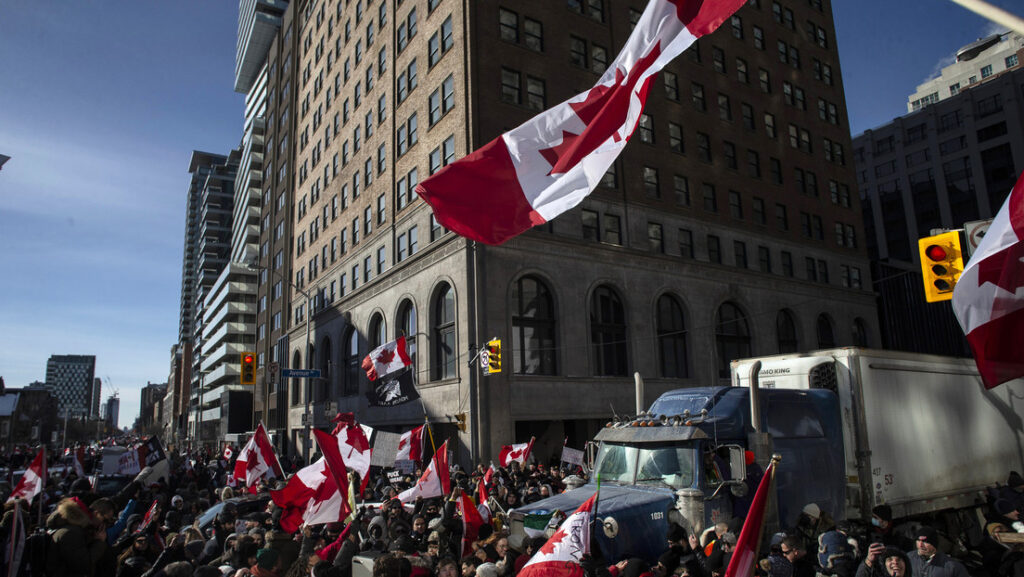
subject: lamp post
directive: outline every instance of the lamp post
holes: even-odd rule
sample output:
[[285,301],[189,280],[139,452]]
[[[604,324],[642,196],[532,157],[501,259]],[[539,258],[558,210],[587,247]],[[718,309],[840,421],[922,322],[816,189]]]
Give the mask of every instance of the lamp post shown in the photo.
[[[311,389],[307,378],[307,385],[303,393],[305,399],[304,424],[303,457],[308,465],[311,436]],[[295,290],[304,296],[306,300],[306,313],[305,350],[304,355],[307,366],[311,364],[310,359],[310,328],[312,313],[312,298],[309,292],[294,284],[289,277],[286,282]],[[268,269],[259,264],[259,256],[244,264],[250,270],[258,272]],[[270,270],[272,274],[277,274],[274,270]]]

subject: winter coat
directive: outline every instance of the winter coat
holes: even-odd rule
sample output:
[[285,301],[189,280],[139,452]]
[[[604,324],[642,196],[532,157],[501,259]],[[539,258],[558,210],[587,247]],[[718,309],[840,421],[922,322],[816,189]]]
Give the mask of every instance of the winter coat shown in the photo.
[[960,562],[953,559],[941,552],[937,552],[930,560],[925,561],[915,550],[907,553],[910,563],[910,567],[907,571],[914,577],[968,577],[969,575],[965,568]]
[[104,552],[107,546],[104,538],[97,538],[97,527],[88,512],[72,499],[65,499],[59,503],[56,509],[48,518],[46,523],[52,539],[51,547],[48,553],[47,575],[51,577],[93,577],[97,562]]

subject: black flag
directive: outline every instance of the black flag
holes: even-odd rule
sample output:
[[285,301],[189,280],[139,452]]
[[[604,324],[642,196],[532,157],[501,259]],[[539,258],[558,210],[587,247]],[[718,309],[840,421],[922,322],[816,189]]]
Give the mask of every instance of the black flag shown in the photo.
[[421,398],[413,384],[413,371],[411,367],[389,374],[385,377],[374,382],[374,388],[366,394],[370,406],[381,407],[391,407],[406,403]]

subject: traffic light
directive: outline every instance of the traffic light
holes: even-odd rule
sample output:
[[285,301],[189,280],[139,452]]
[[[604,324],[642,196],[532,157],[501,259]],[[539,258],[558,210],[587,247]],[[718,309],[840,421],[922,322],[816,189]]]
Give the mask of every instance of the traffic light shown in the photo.
[[501,353],[501,340],[496,338],[487,342],[487,363],[484,372],[486,374],[493,374],[500,373],[502,364]]
[[244,385],[255,385],[255,353],[249,352],[245,352],[240,355],[241,359],[240,366],[240,382]]
[[459,413],[455,415],[457,423],[455,424],[460,431],[465,432],[467,427],[466,426],[466,413]]
[[951,300],[954,287],[963,271],[964,265],[959,231],[951,231],[940,234],[919,239],[919,248],[925,294],[928,303]]

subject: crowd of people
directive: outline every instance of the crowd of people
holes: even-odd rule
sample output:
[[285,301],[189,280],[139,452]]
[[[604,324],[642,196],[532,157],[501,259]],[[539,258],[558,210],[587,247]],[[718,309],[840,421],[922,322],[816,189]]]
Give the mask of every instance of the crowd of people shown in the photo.
[[[246,577],[349,577],[371,574],[375,577],[515,577],[545,543],[546,536],[510,539],[507,512],[585,483],[583,473],[540,464],[496,469],[483,512],[487,520],[472,543],[464,543],[456,501],[461,492],[474,496],[486,469],[481,465],[469,472],[452,466],[450,495],[402,504],[396,497],[416,476],[395,477],[374,471],[349,522],[302,527],[292,534],[281,528],[281,511],[269,497],[269,490],[284,485],[282,478],[263,483],[255,495],[229,485],[229,462],[206,453],[188,456],[174,455],[169,478],[134,480],[113,496],[98,496],[88,479],[69,475],[50,478],[44,491],[31,502],[17,500],[6,503],[0,533],[7,552],[0,555],[5,575],[69,577]],[[1013,472],[1005,485],[992,488],[989,501],[975,513],[961,512],[921,522],[894,524],[891,508],[884,505],[874,508],[870,524],[832,519],[813,503],[804,508],[797,525],[769,537],[755,570],[766,577],[883,577],[1024,576],[1024,547],[1000,540],[998,533],[1024,533],[1019,517],[1024,508],[1024,478]],[[696,533],[671,523],[659,559],[603,559],[597,546],[580,564],[586,577],[724,577],[744,520],[736,518]],[[23,523],[26,536],[22,552],[16,553],[17,523]],[[222,502],[215,516],[206,519],[202,513]],[[13,555],[21,557],[16,572],[8,573]]]

